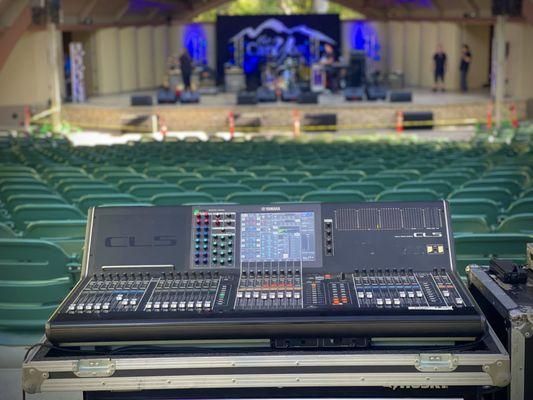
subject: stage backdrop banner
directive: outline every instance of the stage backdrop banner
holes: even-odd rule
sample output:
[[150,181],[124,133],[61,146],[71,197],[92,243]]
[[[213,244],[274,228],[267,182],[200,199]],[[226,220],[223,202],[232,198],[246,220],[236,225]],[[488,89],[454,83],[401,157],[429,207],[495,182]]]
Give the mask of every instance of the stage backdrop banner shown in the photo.
[[224,66],[228,64],[238,66],[246,69],[249,64],[255,64],[268,61],[281,65],[289,58],[296,59],[309,65],[319,60],[323,53],[325,44],[329,44],[333,46],[338,56],[341,48],[340,37],[340,24],[338,14],[305,14],[303,15],[265,15],[243,16],[218,16],[216,26],[217,50],[217,73],[219,84],[223,83],[224,71]]

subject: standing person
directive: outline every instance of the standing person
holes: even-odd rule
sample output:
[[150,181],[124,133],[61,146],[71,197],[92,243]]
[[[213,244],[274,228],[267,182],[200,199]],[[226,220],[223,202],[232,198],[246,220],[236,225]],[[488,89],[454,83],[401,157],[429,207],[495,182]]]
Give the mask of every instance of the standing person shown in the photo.
[[472,56],[468,45],[463,44],[461,51],[460,75],[460,81],[461,89],[464,93],[468,90],[467,79],[467,75],[472,58]]
[[337,88],[337,80],[336,71],[334,66],[336,59],[335,51],[332,45],[326,43],[324,47],[324,53],[320,61],[324,67],[326,76],[326,87],[332,92],[336,92]]
[[444,92],[445,88],[444,89],[445,74],[447,66],[447,56],[443,49],[442,43],[437,45],[436,51],[433,57],[434,65],[434,84],[433,91],[435,92],[439,90]]
[[180,66],[182,77],[184,87],[184,91],[191,91],[191,80],[192,68],[193,68],[192,64],[192,60],[187,49],[184,47],[182,54],[179,58]]

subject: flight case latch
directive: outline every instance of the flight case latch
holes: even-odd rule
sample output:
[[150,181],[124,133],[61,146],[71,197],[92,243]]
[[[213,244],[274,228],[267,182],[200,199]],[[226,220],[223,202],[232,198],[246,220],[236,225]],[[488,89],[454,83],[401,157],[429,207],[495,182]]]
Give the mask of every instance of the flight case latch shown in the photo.
[[457,368],[457,357],[451,354],[419,354],[415,361],[415,366],[419,371],[424,372],[451,372]]
[[78,377],[82,378],[97,377],[108,377],[113,375],[116,369],[116,365],[115,362],[109,359],[91,359],[87,360],[78,360],[75,364],[73,370],[74,374]]

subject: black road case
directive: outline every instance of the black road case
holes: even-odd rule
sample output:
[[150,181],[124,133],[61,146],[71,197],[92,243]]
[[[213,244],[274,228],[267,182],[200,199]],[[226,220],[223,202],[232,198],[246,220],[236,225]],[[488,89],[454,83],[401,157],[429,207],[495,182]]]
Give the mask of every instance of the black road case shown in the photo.
[[533,399],[533,347],[533,270],[527,270],[528,278],[527,283],[508,284],[503,282],[489,272],[488,267],[467,266],[469,288],[501,341],[506,346],[511,358],[511,383],[509,387],[509,399],[514,400],[529,400]]

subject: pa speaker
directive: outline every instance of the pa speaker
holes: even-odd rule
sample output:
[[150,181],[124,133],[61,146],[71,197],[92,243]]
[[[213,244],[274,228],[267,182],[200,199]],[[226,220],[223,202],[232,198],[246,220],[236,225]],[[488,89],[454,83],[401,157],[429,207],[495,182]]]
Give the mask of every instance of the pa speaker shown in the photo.
[[298,98],[298,103],[301,104],[318,104],[318,93],[312,92],[301,92]]
[[385,100],[387,96],[387,92],[385,88],[380,86],[374,85],[368,85],[366,89],[367,99],[371,101],[381,100]]
[[337,131],[337,115],[334,113],[322,113],[314,114],[308,113],[304,115],[302,123],[302,130],[310,132],[318,132]]
[[499,15],[506,15],[510,16],[517,17],[522,15],[522,0],[492,0],[492,14],[496,16]]
[[169,89],[161,88],[157,90],[157,103],[160,104],[169,104],[176,103],[177,99],[177,97],[175,91]]
[[256,105],[258,101],[257,96],[255,92],[243,91],[241,91],[237,93],[237,104],[240,105]]
[[131,106],[151,106],[153,105],[153,101],[152,96],[144,95],[132,95],[130,99],[130,102]]
[[364,96],[364,88],[362,87],[349,87],[344,90],[344,96],[346,101],[354,101],[363,100]]
[[[410,129],[414,130],[419,129],[432,129],[434,125],[433,122],[434,117],[433,116],[433,112],[426,112],[422,111],[420,112],[404,112],[403,117],[405,123],[405,129]],[[412,126],[407,122],[413,122]]]
[[394,91],[390,93],[390,102],[411,102],[412,100],[412,92],[406,91]]
[[277,96],[275,91],[264,87],[260,87],[257,91],[257,100],[260,102],[276,102],[277,100]]
[[282,94],[281,97],[282,101],[287,102],[298,102],[301,91],[298,89],[285,89],[287,90],[282,90]]
[[199,103],[200,101],[200,94],[197,92],[192,92],[188,91],[186,92],[182,92],[180,96],[180,102],[184,104]]

